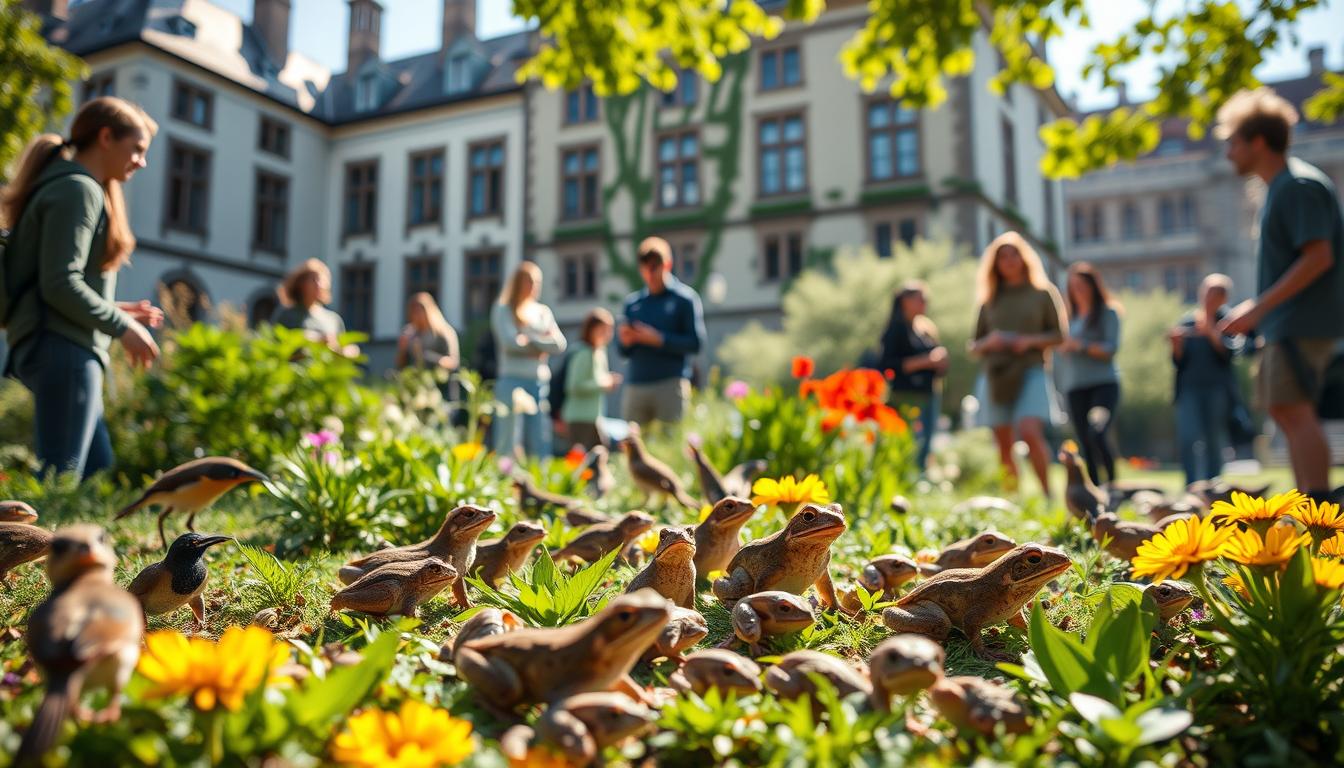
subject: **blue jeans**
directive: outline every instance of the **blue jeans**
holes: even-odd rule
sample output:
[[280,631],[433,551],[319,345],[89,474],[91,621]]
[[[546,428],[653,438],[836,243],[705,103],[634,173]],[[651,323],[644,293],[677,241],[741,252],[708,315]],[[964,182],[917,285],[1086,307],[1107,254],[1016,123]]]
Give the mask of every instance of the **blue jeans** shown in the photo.
[[[549,382],[510,377],[502,377],[495,382],[495,399],[509,412],[497,418],[493,433],[494,449],[498,456],[512,456],[514,448],[521,440],[525,454],[540,459],[550,456],[552,439],[549,409]],[[538,412],[533,414],[514,414],[512,391],[520,388],[536,401]]]
[[917,450],[916,462],[921,474],[926,468],[932,439],[936,431],[941,408],[941,391],[936,388],[930,393],[899,391],[892,391],[891,402],[901,414],[903,418],[909,419],[912,409],[918,408],[918,418],[910,425],[914,432]]
[[1216,477],[1222,472],[1224,450],[1228,444],[1227,426],[1230,407],[1228,390],[1225,386],[1213,387],[1186,386],[1176,397],[1176,419],[1181,458],[1187,484]]
[[103,367],[95,354],[58,334],[38,331],[12,352],[12,370],[21,383],[33,394],[35,405],[35,450],[45,476],[55,472],[75,472],[83,480],[96,472],[110,467],[113,460],[111,443],[103,415]]

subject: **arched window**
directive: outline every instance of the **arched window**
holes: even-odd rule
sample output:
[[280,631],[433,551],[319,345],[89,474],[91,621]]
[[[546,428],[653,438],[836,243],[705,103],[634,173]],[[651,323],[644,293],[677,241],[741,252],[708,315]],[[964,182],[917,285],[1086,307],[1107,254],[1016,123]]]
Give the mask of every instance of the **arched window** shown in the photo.
[[211,310],[211,303],[208,293],[199,279],[185,270],[167,273],[161,278],[157,288],[159,306],[163,309],[166,321],[171,327],[184,328],[207,319]]

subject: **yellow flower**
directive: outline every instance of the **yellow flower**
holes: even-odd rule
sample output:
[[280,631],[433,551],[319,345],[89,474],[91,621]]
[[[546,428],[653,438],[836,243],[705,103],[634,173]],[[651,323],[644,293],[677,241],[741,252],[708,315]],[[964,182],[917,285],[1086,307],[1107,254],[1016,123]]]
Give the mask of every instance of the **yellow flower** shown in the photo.
[[698,522],[704,522],[712,512],[713,508],[711,505],[706,504],[701,507],[698,518]]
[[1331,589],[1339,589],[1344,588],[1344,563],[1334,560],[1319,558],[1312,558],[1313,577],[1318,585]]
[[1265,565],[1280,565],[1287,562],[1297,551],[1303,545],[1311,541],[1311,536],[1306,533],[1299,534],[1295,526],[1288,524],[1278,524],[1268,529],[1264,537],[1253,530],[1242,531],[1235,529],[1223,548],[1223,555],[1241,564],[1254,566]]
[[1243,599],[1250,600],[1250,595],[1240,574],[1231,574],[1222,579],[1222,584],[1232,589],[1240,595]]
[[1340,532],[1322,542],[1318,554],[1323,557],[1344,558],[1344,532]]
[[510,768],[570,768],[573,764],[569,759],[545,747],[530,747],[522,758],[510,757],[509,762]]
[[721,569],[710,570],[706,577],[706,579],[711,583],[717,579],[725,577],[728,571]]
[[416,700],[405,700],[397,712],[369,709],[347,720],[345,728],[332,742],[331,757],[340,764],[365,768],[431,768],[459,763],[473,753],[472,726],[468,721],[452,717],[447,710],[435,708]]
[[651,554],[656,552],[660,536],[660,532],[655,529],[651,529],[637,539],[636,544],[644,551]]
[[1293,513],[1294,519],[1306,526],[1313,534],[1325,536],[1337,532],[1344,531],[1344,516],[1341,512],[1340,505],[1327,502],[1319,502],[1309,499]]
[[778,480],[763,478],[756,480],[752,488],[753,495],[752,503],[756,505],[767,505],[774,506],[782,504],[809,502],[823,504],[830,503],[831,497],[825,483],[816,474],[809,474],[799,482],[792,476],[787,476]]
[[482,444],[478,443],[463,443],[452,446],[451,453],[458,462],[465,462],[476,458],[483,452],[484,448]]
[[1218,557],[1224,544],[1233,531],[1229,528],[1220,528],[1197,517],[1174,521],[1162,531],[1140,545],[1131,563],[1134,577],[1153,576],[1155,584],[1169,578],[1179,579],[1185,575],[1189,567]]
[[290,658],[288,645],[276,641],[269,631],[257,626],[241,627],[234,626],[226,630],[217,643],[204,638],[188,638],[173,630],[153,632],[146,637],[146,648],[139,661],[138,672],[155,685],[144,695],[150,699],[189,694],[195,706],[202,711],[212,711],[218,704],[231,711],[240,710],[247,695],[266,682],[269,672],[271,682],[280,679],[274,672]]
[[1237,491],[1232,492],[1230,502],[1214,501],[1210,511],[1210,517],[1219,524],[1238,523],[1254,523],[1276,520],[1285,515],[1294,515],[1306,500],[1306,496],[1295,490],[1276,495],[1267,500],[1257,497],[1252,497]]

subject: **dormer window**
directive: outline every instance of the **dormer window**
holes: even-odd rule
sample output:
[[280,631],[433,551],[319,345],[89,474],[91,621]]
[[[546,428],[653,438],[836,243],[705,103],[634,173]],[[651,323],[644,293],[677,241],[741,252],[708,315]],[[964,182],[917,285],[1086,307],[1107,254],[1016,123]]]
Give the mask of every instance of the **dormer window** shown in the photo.
[[378,107],[378,77],[376,72],[369,72],[360,76],[356,84],[355,110],[359,112],[370,111]]
[[447,85],[447,93],[452,94],[462,93],[471,89],[471,55],[464,53],[452,56],[448,62]]
[[194,38],[196,30],[196,25],[184,17],[179,15],[167,19],[166,24],[169,31],[176,35]]

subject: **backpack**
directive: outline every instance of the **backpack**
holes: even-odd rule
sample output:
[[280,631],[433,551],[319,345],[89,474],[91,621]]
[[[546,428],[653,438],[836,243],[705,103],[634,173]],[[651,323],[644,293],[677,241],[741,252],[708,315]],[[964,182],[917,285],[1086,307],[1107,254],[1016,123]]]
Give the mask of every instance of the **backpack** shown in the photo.
[[551,418],[559,418],[566,399],[566,388],[567,370],[570,359],[570,354],[566,353],[560,359],[558,364],[553,370],[548,396]]
[[[7,272],[8,250],[14,229],[0,229],[0,330],[6,328],[13,309],[19,298],[37,286],[40,273],[35,271],[31,278],[17,285],[11,285]],[[45,185],[57,179],[65,177],[65,174],[48,178],[37,184],[29,194],[28,201],[32,200]],[[21,211],[19,217],[12,223],[15,229],[23,215]]]

